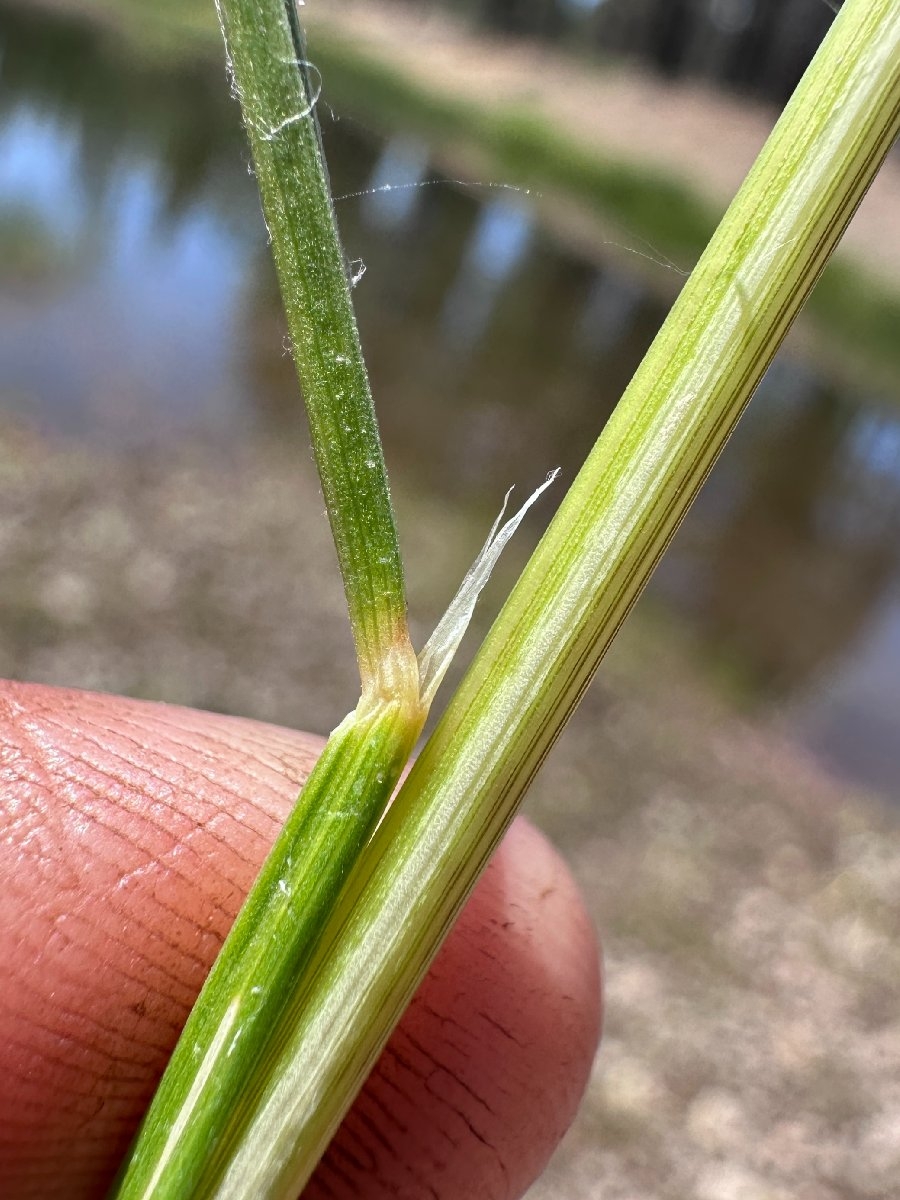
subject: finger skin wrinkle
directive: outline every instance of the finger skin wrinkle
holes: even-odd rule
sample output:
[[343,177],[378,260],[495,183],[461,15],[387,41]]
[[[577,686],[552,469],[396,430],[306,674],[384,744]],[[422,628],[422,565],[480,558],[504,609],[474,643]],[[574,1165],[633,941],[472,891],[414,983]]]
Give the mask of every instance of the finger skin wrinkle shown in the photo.
[[[200,756],[213,770],[228,758],[231,747],[228,741],[207,731],[192,729],[190,740],[181,737],[179,728],[163,716],[144,725],[124,717],[120,722],[122,729],[135,731],[134,736],[139,745],[150,729],[159,729],[161,736],[158,742],[172,748],[173,754],[165,757],[177,769],[183,765],[185,751]],[[280,798],[285,778],[290,781],[298,792],[302,782],[310,772],[316,756],[310,753],[291,755],[287,748],[280,754],[273,753],[272,746],[261,738],[252,738],[242,731],[242,742],[258,757],[249,761],[243,774],[251,776],[260,786],[273,789]],[[246,809],[249,816],[259,818],[259,833],[271,835],[272,816],[244,796],[238,798],[241,808]]]
[[[145,807],[149,797],[153,798],[151,809],[164,812],[167,817],[182,816],[189,827],[200,826],[208,827],[212,821],[222,817],[243,825],[239,815],[245,803],[240,794],[233,790],[227,778],[220,780],[205,772],[192,772],[189,780],[177,760],[164,753],[158,743],[154,748],[154,759],[143,762],[140,774],[135,773],[134,756],[142,752],[143,746],[137,739],[113,738],[107,734],[103,741],[84,735],[78,756],[79,765],[91,762],[102,783],[111,785],[102,793],[110,798],[128,799],[132,791],[127,785],[132,782],[137,785],[137,795]],[[189,785],[192,802],[189,812],[181,813],[172,806],[172,798],[185,792]],[[197,788],[198,781],[216,794],[220,805],[206,801],[203,791]],[[121,763],[123,770],[121,776],[106,765],[113,753]],[[270,842],[278,828],[270,820],[262,832]],[[223,812],[220,806],[223,792],[232,802],[229,812]],[[97,763],[85,753],[85,748],[99,754],[101,761]],[[171,774],[161,772],[160,763],[173,768]],[[149,814],[142,812],[143,818],[152,824]],[[250,823],[246,828],[258,833]],[[229,840],[216,833],[224,843]]]
[[[466,1106],[470,1099],[492,1115],[490,1107],[484,1099],[457,1074],[439,1062],[410,1035],[399,1029],[394,1048],[394,1054],[402,1064],[423,1082],[426,1090],[446,1111],[463,1124],[471,1136],[492,1154],[504,1180],[507,1173],[502,1159],[488,1137],[479,1131],[471,1115],[467,1115]],[[398,1040],[406,1041],[426,1064],[421,1070],[408,1057],[401,1060],[395,1045]],[[451,1136],[449,1129],[445,1124],[443,1131],[454,1147],[458,1149],[459,1141]],[[450,1097],[458,1088],[467,1094],[455,1104]]]
[[[446,1086],[442,1077],[446,1077],[455,1085],[466,1092],[467,1096],[490,1115],[494,1115],[490,1105],[482,1095],[465,1081],[464,1077],[442,1062],[409,1032],[402,1031],[401,1035],[419,1056],[430,1064],[433,1069],[426,1078],[426,1086],[445,1102],[449,1103]],[[442,1086],[433,1086],[432,1081],[436,1077]],[[451,1046],[447,1048],[459,1054],[459,1048]]]

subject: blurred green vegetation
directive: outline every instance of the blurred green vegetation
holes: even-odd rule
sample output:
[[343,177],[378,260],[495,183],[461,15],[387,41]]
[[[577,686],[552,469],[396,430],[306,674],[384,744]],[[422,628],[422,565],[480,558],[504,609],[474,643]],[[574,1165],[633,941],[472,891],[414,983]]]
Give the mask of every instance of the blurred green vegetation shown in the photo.
[[[566,135],[535,109],[517,109],[428,87],[386,60],[360,39],[337,32],[337,26],[314,24],[312,39],[314,57],[327,82],[328,101],[380,133],[413,132],[427,137],[435,146],[450,144],[479,159],[480,168],[513,185],[542,190],[547,203],[556,198],[574,203],[587,215],[602,222],[606,234],[611,224],[625,239],[643,239],[660,255],[684,264],[696,260],[714,230],[719,215],[698,194],[651,163],[641,168],[609,157]],[[211,0],[93,0],[88,11],[73,3],[72,21],[84,26],[81,37],[94,62],[107,57],[111,38],[124,70],[138,66],[145,85],[148,73],[161,72],[150,90],[157,100],[150,110],[181,141],[177,153],[195,165],[198,178],[214,150],[201,136],[180,137],[178,131],[217,128],[215,123],[195,120],[198,110],[214,105],[218,82],[213,71],[172,71],[173,65],[217,63],[221,52]],[[805,325],[814,337],[814,351],[831,371],[859,374],[875,383],[900,384],[900,290],[875,279],[855,262],[846,258],[830,265],[809,301]],[[61,85],[69,92],[95,89],[102,103],[103,75],[85,67],[85,56],[75,55]],[[5,22],[40,8],[40,0],[0,0],[0,12]],[[133,110],[147,115],[146,103]],[[54,3],[55,15],[66,6]]]
[[70,254],[69,248],[58,238],[56,231],[38,217],[33,211],[22,206],[0,208],[0,259],[5,277],[13,279],[21,286],[29,286],[56,279],[63,274]]

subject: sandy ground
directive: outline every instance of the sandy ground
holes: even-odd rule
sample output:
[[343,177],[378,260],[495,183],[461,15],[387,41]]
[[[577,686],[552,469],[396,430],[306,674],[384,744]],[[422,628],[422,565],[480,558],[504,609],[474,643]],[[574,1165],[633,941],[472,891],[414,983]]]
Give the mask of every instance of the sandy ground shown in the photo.
[[[734,195],[778,116],[777,110],[696,84],[668,84],[634,70],[615,67],[599,72],[537,42],[510,42],[473,34],[436,5],[391,4],[381,0],[344,0],[326,7],[312,0],[303,11],[311,32],[326,25],[416,81],[428,92],[477,96],[483,104],[535,112],[601,156],[646,166],[679,180],[717,208],[723,208]],[[845,235],[844,248],[872,272],[896,283],[900,276],[900,158],[895,152],[876,180]]]
[[[714,695],[696,671],[679,632],[645,609],[636,613],[533,789],[528,809],[562,848],[581,882],[605,944],[608,998],[605,1041],[579,1120],[530,1200],[851,1200],[895,1195],[900,1155],[900,829],[875,804],[836,785],[769,728],[740,719]],[[0,673],[11,676],[164,699],[325,730],[355,702],[354,669],[336,569],[315,481],[286,446],[236,452],[194,443],[137,458],[49,445],[31,433],[0,430]],[[471,549],[469,528],[400,496],[419,641]]]

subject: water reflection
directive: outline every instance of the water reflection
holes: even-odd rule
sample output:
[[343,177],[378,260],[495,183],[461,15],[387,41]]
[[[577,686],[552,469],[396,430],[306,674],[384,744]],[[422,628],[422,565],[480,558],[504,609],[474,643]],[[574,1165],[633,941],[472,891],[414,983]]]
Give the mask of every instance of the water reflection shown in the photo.
[[5,214],[29,213],[32,236],[42,249],[24,248],[16,225],[9,231],[10,251],[5,257],[5,286],[0,297],[0,360],[3,364],[2,387],[7,403],[62,431],[133,440],[186,425],[242,422],[243,400],[229,383],[229,348],[235,320],[235,295],[244,267],[244,248],[213,211],[201,204],[191,205],[175,220],[167,209],[158,174],[148,163],[108,165],[103,194],[89,201],[79,184],[78,153],[72,134],[28,108],[20,109],[0,133],[0,205]]
[[[242,224],[256,204],[252,187],[230,188],[245,152],[237,111],[222,85],[222,68],[218,62],[194,62],[180,71],[172,71],[160,59],[138,57],[110,31],[74,17],[31,16],[26,7],[0,5],[0,122],[4,127],[25,111],[44,127],[56,128],[68,146],[67,163],[73,170],[86,205],[96,209],[123,166],[143,162],[153,170],[155,198],[161,217],[171,222],[197,203],[214,210],[220,217]],[[42,178],[30,178],[30,186],[42,187]]]
[[[233,106],[226,99],[218,65],[164,77],[151,65],[126,62],[81,26],[41,22],[40,29],[0,7],[4,79],[0,141],[0,398],[5,406],[48,428],[94,439],[172,437],[187,426],[227,436],[304,437],[275,284]],[[346,251],[369,268],[355,295],[393,472],[403,488],[485,514],[509,482],[535,482],[556,465],[570,481],[665,314],[659,302],[619,266],[585,262],[547,240],[524,196],[438,184],[424,144],[399,136],[380,145],[349,122],[327,123],[325,133]],[[900,422],[885,398],[855,396],[809,367],[784,358],[777,364],[658,576],[657,593],[690,615],[749,696],[778,698],[807,737],[858,774],[885,758],[877,783],[898,788],[896,755],[869,753],[861,766],[837,736],[871,711],[880,746],[893,748],[900,673],[900,615],[896,600],[900,522]]]
[[189,426],[246,426],[246,406],[231,382],[230,349],[247,246],[242,232],[258,208],[253,188],[241,164],[242,147],[235,109],[222,94],[221,72],[201,67],[170,76],[159,64],[132,61],[101,32],[79,22],[29,17],[15,8],[0,10],[0,242],[3,248],[0,335],[3,404],[54,430],[129,441],[162,436]]
[[534,215],[524,204],[494,199],[484,205],[464,252],[459,271],[445,298],[439,323],[440,336],[455,351],[468,356],[487,331],[494,308],[504,288],[510,285],[518,267],[527,252],[534,233]]
[[[758,400],[766,418],[764,431],[759,413],[754,414],[755,437],[742,437],[734,457],[743,458],[737,502],[711,521],[693,598],[711,642],[728,656],[752,694],[774,697],[795,694],[817,682],[853,645],[884,600],[897,573],[900,524],[900,460],[894,456],[890,471],[872,475],[872,458],[883,463],[885,452],[896,454],[897,420],[890,419],[888,442],[881,437],[886,415],[877,421],[822,380],[813,379],[805,394],[786,407],[776,378]],[[777,455],[771,451],[773,437],[777,437]]]
[[642,289],[636,281],[611,268],[596,274],[589,293],[579,315],[575,328],[576,343],[581,356],[593,358],[602,357],[618,343],[626,339],[629,326],[636,315],[642,299]]
[[429,148],[422,140],[402,136],[389,138],[377,159],[366,188],[362,195],[362,212],[368,224],[377,229],[386,230],[399,229],[408,224],[414,216],[429,165]]

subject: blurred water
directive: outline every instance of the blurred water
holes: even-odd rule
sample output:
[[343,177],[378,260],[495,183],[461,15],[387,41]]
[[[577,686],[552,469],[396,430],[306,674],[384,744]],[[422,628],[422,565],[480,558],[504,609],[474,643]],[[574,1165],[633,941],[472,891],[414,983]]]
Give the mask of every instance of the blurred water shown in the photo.
[[16,247],[7,250],[0,346],[4,398],[11,407],[58,431],[93,437],[133,439],[172,435],[182,428],[227,426],[231,432],[245,424],[246,399],[232,381],[231,354],[240,285],[247,266],[247,248],[205,207],[196,206],[171,223],[164,219],[158,180],[150,164],[122,163],[112,174],[101,201],[93,207],[87,203],[76,166],[77,148],[70,131],[26,105],[0,130],[0,212],[28,216],[34,236],[46,239],[48,256],[41,271],[16,270]]
[[[268,252],[234,111],[217,72],[199,68],[162,86],[158,66],[121,63],[75,25],[36,29],[0,10],[0,404],[4,413],[51,436],[82,439],[88,445],[157,443],[193,434],[218,439],[296,439],[299,453],[307,454]],[[582,261],[546,237],[525,194],[442,182],[423,144],[403,135],[380,142],[351,122],[326,120],[326,142],[347,254],[369,268],[355,293],[392,471],[401,489],[483,515],[511,482],[534,483],[556,465],[571,479],[666,312],[658,299],[619,265]],[[837,769],[900,796],[900,597],[900,422],[895,397],[869,394],[784,356],[770,372],[748,416],[658,573],[653,594],[694,622],[708,657],[743,702],[777,707],[788,724]]]

